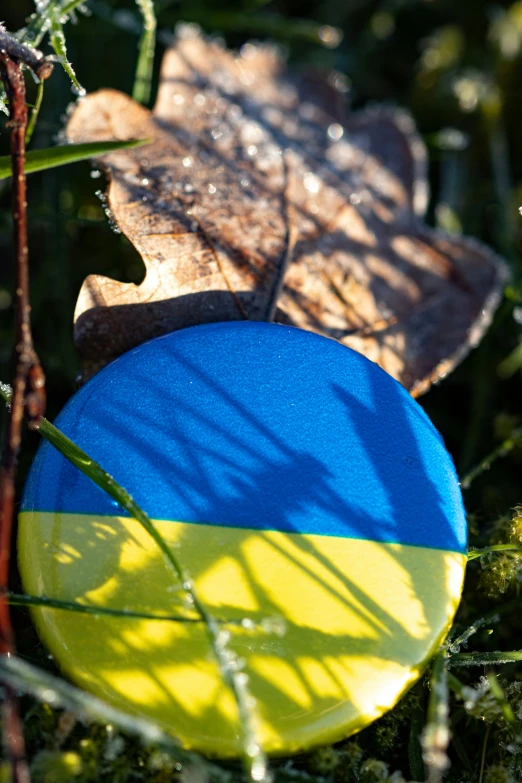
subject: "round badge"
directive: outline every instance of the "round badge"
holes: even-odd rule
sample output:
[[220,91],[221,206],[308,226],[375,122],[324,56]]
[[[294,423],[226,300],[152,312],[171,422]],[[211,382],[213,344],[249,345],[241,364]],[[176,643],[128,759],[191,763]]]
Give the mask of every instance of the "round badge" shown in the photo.
[[[155,523],[195,583],[206,608],[230,630],[230,647],[242,661],[259,717],[259,740],[268,753],[290,753],[346,737],[389,710],[418,676],[447,631],[460,597],[465,564],[466,525],[457,476],[441,438],[419,405],[395,380],[366,358],[332,340],[288,326],[241,321],[198,326],[160,337],[127,353],[99,373],[71,399],[55,423],[130,492]],[[75,682],[127,712],[151,717],[189,747],[209,754],[234,757],[239,751],[237,711],[231,691],[222,681],[202,624],[153,619],[155,615],[194,614],[158,547],[141,526],[49,444],[42,443],[27,481],[20,517],[19,552],[24,589],[31,594],[154,615],[150,618],[81,614],[50,608],[33,610],[38,631],[63,671]]]

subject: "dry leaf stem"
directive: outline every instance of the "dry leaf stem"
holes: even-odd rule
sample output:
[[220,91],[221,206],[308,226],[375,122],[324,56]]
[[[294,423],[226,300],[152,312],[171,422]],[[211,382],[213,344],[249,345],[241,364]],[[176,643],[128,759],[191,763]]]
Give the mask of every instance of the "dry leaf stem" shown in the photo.
[[[33,346],[30,324],[27,225],[27,208],[25,166],[25,140],[28,118],[22,62],[31,68],[39,79],[50,75],[52,67],[41,54],[18,43],[0,30],[0,75],[8,97],[10,114],[8,123],[11,133],[11,147],[13,178],[13,234],[16,263],[16,342],[15,346],[16,364],[12,402],[2,466],[0,494],[0,589],[5,590],[8,585],[10,555],[14,510],[16,469],[20,446],[23,416],[26,409],[30,421],[37,422],[43,414],[45,406],[45,384],[43,372]],[[3,738],[6,755],[10,760],[13,783],[26,783],[30,779],[25,757],[25,744],[16,696],[10,687],[6,687],[3,709]],[[0,597],[0,653],[9,656],[14,650],[14,639],[7,600],[4,593]]]

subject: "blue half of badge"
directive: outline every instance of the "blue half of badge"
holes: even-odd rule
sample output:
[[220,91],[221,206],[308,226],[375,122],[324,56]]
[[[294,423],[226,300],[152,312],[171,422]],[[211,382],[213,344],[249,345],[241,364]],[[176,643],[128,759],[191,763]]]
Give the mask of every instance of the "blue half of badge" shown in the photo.
[[[71,399],[55,424],[125,487],[154,522],[193,580],[208,610],[220,621],[229,621],[230,646],[241,659],[258,712],[259,739],[269,753],[290,753],[340,739],[370,723],[393,705],[415,679],[448,630],[460,598],[466,557],[466,523],[456,471],[439,435],[421,408],[397,382],[369,360],[336,342],[302,330],[274,324],[243,322],[200,326],[173,333],[133,349],[100,372]],[[26,593],[146,614],[194,616],[184,592],[155,543],[137,522],[48,443],[42,443],[28,477],[20,515],[19,558]],[[75,682],[125,711],[153,718],[190,748],[210,754],[233,757],[240,751],[237,712],[231,691],[221,680],[203,625],[150,618],[94,616],[47,608],[33,611],[39,633],[64,672]]]

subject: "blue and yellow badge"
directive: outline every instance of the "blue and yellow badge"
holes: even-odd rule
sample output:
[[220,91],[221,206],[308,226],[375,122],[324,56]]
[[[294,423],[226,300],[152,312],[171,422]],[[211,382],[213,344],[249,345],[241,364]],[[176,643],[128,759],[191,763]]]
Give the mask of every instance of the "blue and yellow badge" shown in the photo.
[[[216,618],[230,621],[230,646],[243,661],[260,718],[260,740],[268,753],[289,753],[341,739],[379,717],[413,683],[447,631],[459,601],[465,564],[466,524],[456,473],[444,444],[422,409],[395,380],[362,356],[329,339],[282,325],[245,322],[197,326],[159,338],[130,351],[103,370],[75,395],[55,423],[130,492],[154,521],[196,584],[201,599]],[[224,757],[239,753],[236,707],[230,689],[222,682],[202,624],[131,617],[94,616],[47,608],[33,610],[39,632],[61,668],[75,682],[126,711],[152,717],[190,748]],[[191,613],[184,593],[155,544],[138,524],[46,442],[38,452],[26,486],[20,518],[19,549],[24,588],[28,593],[155,615]]]

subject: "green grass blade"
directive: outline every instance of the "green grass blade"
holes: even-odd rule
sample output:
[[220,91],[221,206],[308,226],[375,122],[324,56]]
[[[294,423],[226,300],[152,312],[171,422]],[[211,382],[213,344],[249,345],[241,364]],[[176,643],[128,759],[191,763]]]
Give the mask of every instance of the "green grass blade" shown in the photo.
[[68,59],[66,41],[62,25],[60,21],[60,12],[56,10],[50,14],[50,42],[64,70],[69,77],[72,83],[74,92],[79,96],[83,96],[87,93],[78,80],[75,72],[71,64]]
[[45,10],[45,14],[37,11],[30,16],[27,27],[21,30],[17,36],[21,43],[34,47],[38,47],[50,26],[50,19],[49,14],[56,9],[60,9],[61,5],[60,0],[50,0]]
[[150,100],[153,67],[156,41],[156,19],[153,0],[136,0],[136,3],[142,15],[143,21],[143,31],[139,45],[139,53],[132,95],[135,101],[145,104]]
[[445,651],[441,650],[436,656],[433,663],[431,679],[431,690],[428,703],[427,718],[427,723],[422,736],[423,758],[429,772],[428,777],[428,783],[439,783],[449,764],[447,749],[450,741],[449,718],[449,695],[447,679],[447,661]]
[[36,12],[30,17],[28,26],[21,31],[18,37],[21,42],[34,47],[38,47],[51,26],[51,14],[56,12],[59,16],[59,20],[67,17],[76,9],[85,4],[85,0],[70,0],[62,5],[62,0],[50,0],[43,13]]
[[[27,153],[25,169],[26,173],[33,173],[100,156],[116,150],[135,147],[150,143],[148,139],[140,140],[92,142],[87,143],[66,145],[31,151]],[[0,156],[0,180],[11,176],[11,155],[7,156]]]
[[80,6],[85,4],[85,0],[71,0],[65,3],[62,8],[61,11],[62,16],[67,16],[70,14]]
[[30,143],[36,124],[43,99],[45,81],[41,80],[38,85],[37,94],[35,104],[32,109],[26,132],[25,137],[25,141],[26,147]]
[[89,604],[82,604],[76,601],[65,601],[44,596],[27,595],[8,592],[6,594],[9,604],[15,606],[37,607],[75,612],[98,616],[102,615],[127,619],[142,619],[186,623],[202,623],[201,618],[178,615],[166,615],[128,610],[121,610]]
[[516,723],[516,718],[510,705],[500,685],[496,676],[493,672],[489,672],[487,677],[491,692],[496,700],[507,723],[512,725]]
[[471,624],[457,637],[449,641],[448,648],[451,653],[458,653],[462,644],[466,644],[471,636],[485,626],[499,621],[503,614],[520,608],[520,600],[517,596],[517,598],[500,605],[486,613]]
[[412,780],[421,781],[424,777],[424,765],[422,753],[421,740],[424,723],[424,708],[423,704],[424,698],[424,692],[421,684],[419,682],[415,688],[418,698],[412,710],[410,722],[410,727],[408,745],[408,757],[411,776]]
[[497,447],[475,467],[466,474],[461,480],[461,485],[463,489],[468,489],[473,481],[484,472],[490,469],[493,462],[508,455],[516,446],[520,445],[522,438],[522,427],[513,430],[509,438],[505,440]]
[[522,650],[516,651],[502,652],[498,651],[494,652],[483,652],[461,653],[455,654],[450,657],[448,661],[448,666],[480,666],[505,664],[522,661]]
[[511,378],[515,373],[521,369],[522,365],[522,343],[509,353],[509,355],[500,362],[497,368],[497,373],[499,377],[505,380]]
[[505,544],[499,544],[486,547],[479,549],[473,549],[468,552],[468,562],[494,552],[511,551],[517,551],[522,553],[522,546],[511,543],[507,543]]

